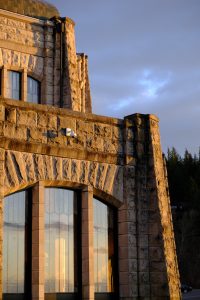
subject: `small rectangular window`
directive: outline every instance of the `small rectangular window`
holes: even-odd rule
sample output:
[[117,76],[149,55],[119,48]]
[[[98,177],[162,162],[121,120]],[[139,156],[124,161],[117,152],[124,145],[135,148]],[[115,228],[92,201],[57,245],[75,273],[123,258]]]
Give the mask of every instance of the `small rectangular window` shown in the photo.
[[13,99],[20,100],[21,98],[21,74],[18,72],[12,71],[8,71],[7,91],[7,97]]
[[33,103],[39,103],[40,101],[40,82],[39,82],[31,77],[29,76],[28,75],[27,82],[27,91],[28,95],[27,96],[27,101]]

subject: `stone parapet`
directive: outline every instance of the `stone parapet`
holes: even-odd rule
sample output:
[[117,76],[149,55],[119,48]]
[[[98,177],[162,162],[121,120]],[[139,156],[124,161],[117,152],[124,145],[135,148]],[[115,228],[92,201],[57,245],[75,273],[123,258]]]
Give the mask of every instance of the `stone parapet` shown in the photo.
[[[121,120],[103,117],[95,117],[95,115],[87,115],[79,113],[73,113],[69,110],[62,110],[47,106],[42,106],[10,100],[2,100],[0,103],[0,138],[5,145],[7,139],[7,145],[9,144],[9,140],[16,143],[26,142],[23,147],[29,147],[33,146],[33,148],[48,146],[54,148],[58,153],[60,148],[65,149],[79,151],[79,157],[82,150],[85,154],[95,153],[95,155],[104,155],[105,162],[107,157],[109,161],[109,154],[117,159],[123,156],[123,141],[122,137],[123,127],[123,123]],[[72,129],[77,136],[74,138],[66,136],[66,128]]]

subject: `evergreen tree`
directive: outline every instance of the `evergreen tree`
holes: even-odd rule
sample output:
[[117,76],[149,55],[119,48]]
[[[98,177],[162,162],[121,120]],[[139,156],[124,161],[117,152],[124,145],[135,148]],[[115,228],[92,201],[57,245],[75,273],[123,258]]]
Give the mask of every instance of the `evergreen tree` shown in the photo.
[[198,155],[192,155],[186,148],[183,158],[178,154],[175,148],[168,149],[166,161],[167,161],[168,178],[171,203],[175,209],[173,209],[173,216],[175,236],[177,248],[177,251],[181,281],[191,284],[195,287],[200,288],[200,149]]

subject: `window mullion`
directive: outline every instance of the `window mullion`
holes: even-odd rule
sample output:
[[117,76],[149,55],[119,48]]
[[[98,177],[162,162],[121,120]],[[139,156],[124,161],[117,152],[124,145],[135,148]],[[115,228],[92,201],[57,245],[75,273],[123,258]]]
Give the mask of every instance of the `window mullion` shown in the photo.
[[26,103],[27,99],[27,69],[24,69],[23,74],[22,72],[21,85],[21,97],[22,101],[25,101]]
[[32,217],[32,300],[44,300],[44,247],[44,192],[44,188],[42,183],[38,183],[33,189],[33,194]]

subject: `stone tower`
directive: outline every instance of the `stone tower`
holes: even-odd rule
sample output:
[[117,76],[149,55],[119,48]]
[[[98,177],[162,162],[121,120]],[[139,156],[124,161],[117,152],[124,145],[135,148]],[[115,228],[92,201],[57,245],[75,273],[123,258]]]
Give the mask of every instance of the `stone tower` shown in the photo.
[[133,114],[119,119],[92,114],[87,55],[76,53],[74,30],[75,23],[70,18],[61,18],[56,8],[42,1],[30,0],[0,0],[0,65],[1,73],[0,124],[0,292],[0,299],[47,300],[53,299],[104,300],[169,299],[176,300],[180,299],[179,279],[169,198],[165,163],[163,159],[160,142],[158,119],[152,115]]

